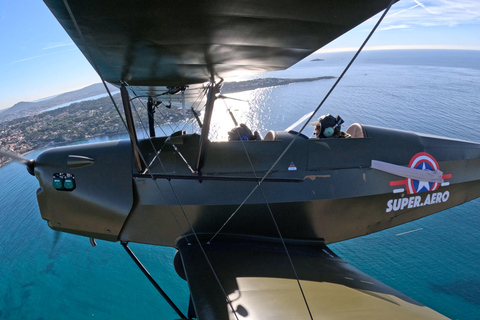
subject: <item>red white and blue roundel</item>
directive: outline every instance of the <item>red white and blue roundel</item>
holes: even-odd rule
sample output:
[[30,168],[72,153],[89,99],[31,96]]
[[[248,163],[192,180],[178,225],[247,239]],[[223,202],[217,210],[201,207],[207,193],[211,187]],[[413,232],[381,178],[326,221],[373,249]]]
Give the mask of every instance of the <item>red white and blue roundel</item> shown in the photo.
[[[440,184],[439,183],[422,181],[416,180],[410,178],[406,178],[406,179],[398,181],[391,181],[389,185],[393,186],[406,185],[406,190],[408,194],[414,194],[424,192],[434,191],[437,190]],[[409,167],[420,170],[430,170],[432,171],[439,170],[439,165],[435,158],[429,154],[425,152],[421,152],[414,155],[410,160]],[[446,179],[451,178],[451,174],[446,174],[441,178]],[[394,193],[405,191],[402,189],[398,189],[394,190]],[[445,183],[441,185],[448,185],[448,183]]]
[[[434,171],[439,169],[438,163],[432,156],[425,152],[421,152],[416,154],[411,160],[409,166],[411,168],[422,170],[427,170]],[[427,182],[415,180],[408,178],[407,185],[407,194],[413,194],[423,192],[433,191],[438,189],[439,183]]]

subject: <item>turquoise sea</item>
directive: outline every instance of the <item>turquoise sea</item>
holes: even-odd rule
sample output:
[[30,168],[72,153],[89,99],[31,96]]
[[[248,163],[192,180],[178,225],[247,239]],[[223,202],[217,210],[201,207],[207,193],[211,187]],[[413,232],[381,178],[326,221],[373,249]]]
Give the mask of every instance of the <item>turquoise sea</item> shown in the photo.
[[[0,319],[174,319],[178,318],[133,263],[119,244],[101,241],[93,249],[87,238],[53,232],[41,218],[34,195],[39,183],[20,165],[12,163],[0,168]],[[317,115],[328,113],[341,115],[347,125],[356,122],[464,139],[480,142],[480,51],[413,51],[364,51]],[[452,319],[473,320],[480,318],[480,200],[474,201],[423,219],[375,234],[330,245],[331,249],[354,266]],[[238,119],[265,134],[269,129],[282,130],[316,107],[335,80],[323,80],[254,90],[230,95],[249,102],[229,102]],[[174,249],[146,245],[130,244],[133,250],[168,294],[185,313],[188,303],[188,289],[186,283],[177,276],[172,265]],[[353,53],[320,53],[285,71],[268,73],[255,77],[299,77],[338,76]],[[218,135],[222,136],[223,124],[221,116],[217,122]],[[28,155],[33,158],[38,155],[38,151]],[[321,61],[309,61],[315,58],[325,59]]]

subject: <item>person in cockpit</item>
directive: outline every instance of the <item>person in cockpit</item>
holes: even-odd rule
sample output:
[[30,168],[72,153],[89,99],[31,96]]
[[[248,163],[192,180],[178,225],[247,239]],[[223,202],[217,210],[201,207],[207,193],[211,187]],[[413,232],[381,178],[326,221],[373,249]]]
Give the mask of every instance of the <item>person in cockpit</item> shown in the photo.
[[257,131],[253,132],[244,124],[240,124],[239,126],[234,128],[230,131],[228,133],[228,141],[245,140],[262,140],[262,138],[259,132]]
[[342,131],[341,130],[341,125],[345,121],[338,115],[335,117],[330,114],[321,116],[317,121],[310,123],[315,126],[314,133],[318,139],[333,138],[348,138],[350,135]]

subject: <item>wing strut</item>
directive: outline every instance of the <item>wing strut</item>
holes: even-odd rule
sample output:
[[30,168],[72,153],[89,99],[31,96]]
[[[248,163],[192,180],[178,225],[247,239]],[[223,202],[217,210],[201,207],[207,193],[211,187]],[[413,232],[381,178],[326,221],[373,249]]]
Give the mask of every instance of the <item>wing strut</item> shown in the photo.
[[216,83],[212,81],[208,89],[207,99],[205,111],[204,122],[202,127],[202,131],[200,140],[199,151],[196,164],[195,171],[199,173],[203,165],[204,157],[206,146],[208,142],[208,138],[211,120],[215,99],[216,101],[216,94],[219,93],[222,83]]
[[154,111],[155,105],[152,98],[153,97],[149,97],[147,102],[147,106],[148,120],[150,137],[155,137],[154,118],[155,109]]
[[134,158],[135,163],[138,171],[142,172],[144,168],[141,160],[140,155],[136,146],[138,146],[138,140],[136,134],[131,108],[128,92],[125,86],[123,84],[120,89],[126,119],[127,123],[127,130],[128,130],[132,146]]
[[142,264],[128,246],[128,242],[121,242],[121,244],[124,248],[128,254],[152,284],[162,296],[166,301],[182,319],[188,319],[175,304],[161,288]]

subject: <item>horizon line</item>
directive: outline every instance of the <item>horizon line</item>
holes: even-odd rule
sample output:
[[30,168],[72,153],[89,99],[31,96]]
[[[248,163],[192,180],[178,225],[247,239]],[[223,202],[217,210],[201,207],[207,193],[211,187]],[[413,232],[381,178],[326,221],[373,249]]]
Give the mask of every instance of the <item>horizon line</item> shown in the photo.
[[[476,51],[480,51],[480,46],[456,46],[434,45],[390,45],[386,46],[374,46],[366,47],[361,51],[377,51],[400,50],[457,50]],[[358,47],[343,47],[341,48],[322,48],[317,50],[308,56],[303,59],[307,59],[309,57],[314,54],[323,53],[350,52],[358,51]],[[49,99],[61,94],[82,89],[87,87],[102,82],[95,82],[76,89],[72,89],[64,92],[55,94],[45,97],[33,100],[34,101],[19,101],[10,106],[0,107],[0,111],[2,111],[10,108],[21,102],[36,102]]]
[[[362,51],[375,51],[398,50],[459,50],[480,51],[480,46],[456,46],[434,45],[388,45],[386,46],[372,46],[363,48]],[[343,47],[339,48],[321,48],[313,53],[324,53],[345,52],[358,51],[358,47]]]

